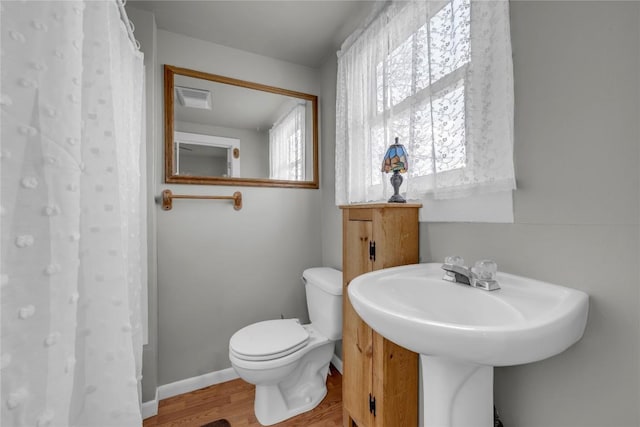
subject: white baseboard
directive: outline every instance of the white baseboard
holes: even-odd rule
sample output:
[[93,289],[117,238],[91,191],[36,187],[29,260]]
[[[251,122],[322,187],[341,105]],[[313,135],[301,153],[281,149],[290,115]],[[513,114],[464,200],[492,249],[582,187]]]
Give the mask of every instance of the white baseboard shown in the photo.
[[145,419],[149,418],[158,414],[158,407],[157,390],[155,399],[151,401],[143,402],[141,408],[142,418]]
[[331,362],[336,369],[341,373],[339,374],[343,374],[343,363],[341,359],[335,354],[334,354],[332,358]]
[[213,385],[239,378],[239,377],[233,368],[229,368],[213,372],[163,385],[157,388],[155,400],[143,403],[142,408],[143,420],[152,416],[157,415],[158,403],[161,400],[178,395],[186,393]]
[[171,383],[158,387],[158,399],[161,400],[181,394],[187,393],[199,389],[224,382],[239,378],[239,377],[233,368],[228,368],[222,370],[209,373],[200,376],[189,378]]

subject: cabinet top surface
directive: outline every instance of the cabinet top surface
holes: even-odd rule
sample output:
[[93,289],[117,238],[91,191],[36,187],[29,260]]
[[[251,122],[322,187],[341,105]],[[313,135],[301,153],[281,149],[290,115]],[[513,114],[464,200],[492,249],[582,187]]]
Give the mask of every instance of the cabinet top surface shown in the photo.
[[376,202],[371,203],[363,203],[337,206],[341,209],[349,209],[386,208],[421,208],[423,204],[419,203],[396,203]]

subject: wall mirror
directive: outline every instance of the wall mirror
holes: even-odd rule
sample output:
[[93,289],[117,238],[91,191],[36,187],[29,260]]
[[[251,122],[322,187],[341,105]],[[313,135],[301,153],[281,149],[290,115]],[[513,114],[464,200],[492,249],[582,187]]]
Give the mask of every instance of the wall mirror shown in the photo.
[[170,183],[318,188],[318,129],[317,96],[178,67],[165,65],[164,70],[165,132],[165,182]]

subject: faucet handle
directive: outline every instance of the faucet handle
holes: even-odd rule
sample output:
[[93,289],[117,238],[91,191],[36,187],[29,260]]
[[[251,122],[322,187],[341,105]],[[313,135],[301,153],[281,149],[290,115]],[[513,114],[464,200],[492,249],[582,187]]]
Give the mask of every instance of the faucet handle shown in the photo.
[[474,267],[470,270],[476,275],[478,279],[483,280],[496,280],[497,266],[496,262],[492,260],[481,260],[476,262]]
[[455,255],[451,256],[449,256],[445,257],[444,263],[450,265],[455,266],[464,267],[464,260],[461,256]]

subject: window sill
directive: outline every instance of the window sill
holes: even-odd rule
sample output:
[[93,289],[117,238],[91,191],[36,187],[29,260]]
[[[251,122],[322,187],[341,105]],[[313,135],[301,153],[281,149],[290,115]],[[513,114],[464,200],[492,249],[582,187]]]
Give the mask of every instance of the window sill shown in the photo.
[[471,222],[494,223],[514,223],[513,202],[513,198],[512,191],[499,192],[476,195],[459,199],[434,200],[431,195],[421,201],[424,207],[420,211],[420,216],[419,220],[422,222]]

